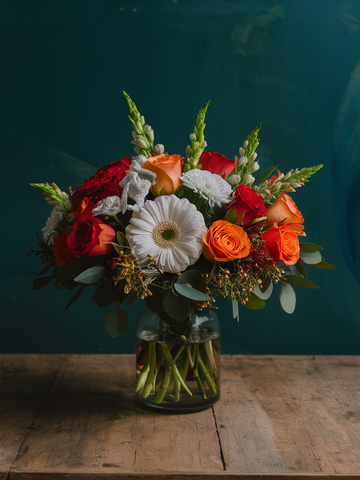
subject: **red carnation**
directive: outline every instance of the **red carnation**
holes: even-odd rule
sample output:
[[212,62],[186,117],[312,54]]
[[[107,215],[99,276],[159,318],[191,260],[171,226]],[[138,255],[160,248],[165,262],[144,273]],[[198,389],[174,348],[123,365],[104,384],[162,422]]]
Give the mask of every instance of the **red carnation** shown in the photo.
[[240,220],[242,217],[242,225],[245,229],[250,226],[251,222],[257,218],[265,217],[267,212],[264,202],[261,196],[248,186],[241,184],[238,188],[235,195],[231,201],[227,206],[226,210],[228,211],[235,208],[237,215],[237,220]]
[[67,243],[72,255],[79,257],[87,255],[91,257],[102,255],[108,255],[114,253],[114,249],[110,242],[115,242],[116,234],[112,227],[111,227],[99,219],[93,217],[89,208],[86,208],[83,212],[79,214],[76,220],[72,231],[67,238]]
[[113,162],[109,165],[103,167],[96,172],[90,179],[85,181],[83,185],[79,186],[71,197],[71,202],[73,206],[73,212],[76,217],[82,210],[81,205],[84,199],[87,199],[86,203],[92,210],[99,201],[110,196],[118,195],[120,198],[123,190],[118,183],[125,177],[126,173],[130,166],[131,162],[131,157],[124,157],[119,161]]
[[199,162],[202,166],[202,170],[207,170],[214,174],[220,174],[224,178],[230,174],[236,167],[236,165],[234,161],[226,158],[225,156],[215,152],[210,153],[205,151],[201,154]]

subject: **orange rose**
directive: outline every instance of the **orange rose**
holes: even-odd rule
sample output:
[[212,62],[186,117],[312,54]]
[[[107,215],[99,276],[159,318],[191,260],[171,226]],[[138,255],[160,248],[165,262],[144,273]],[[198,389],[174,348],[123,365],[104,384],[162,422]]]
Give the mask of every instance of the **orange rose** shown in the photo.
[[141,167],[156,173],[156,183],[151,188],[152,192],[157,195],[162,194],[172,194],[177,190],[181,183],[180,177],[182,173],[183,156],[177,155],[163,154],[149,158]]
[[277,198],[274,204],[268,207],[266,215],[267,217],[267,225],[270,225],[276,222],[280,222],[285,224],[289,226],[297,235],[306,236],[305,232],[303,231],[304,227],[302,224],[304,222],[304,218],[294,202],[291,197],[286,194],[284,194]]
[[293,265],[298,261],[300,250],[298,237],[294,231],[287,225],[275,222],[271,228],[263,232],[262,238],[266,242],[266,246],[273,259],[276,263],[284,263],[287,265]]
[[243,258],[249,255],[251,247],[249,239],[244,229],[241,227],[224,220],[219,220],[214,222],[208,231],[203,236],[203,240],[204,244],[203,253],[206,258],[211,261],[228,261],[240,258]]

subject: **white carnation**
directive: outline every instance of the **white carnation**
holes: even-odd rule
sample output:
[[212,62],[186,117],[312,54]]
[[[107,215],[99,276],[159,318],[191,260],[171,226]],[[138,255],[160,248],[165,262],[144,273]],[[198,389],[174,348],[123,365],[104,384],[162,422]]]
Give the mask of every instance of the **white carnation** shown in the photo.
[[183,174],[180,178],[184,186],[185,186],[198,193],[209,202],[210,207],[213,208],[215,204],[220,207],[222,204],[226,204],[231,201],[232,189],[231,187],[220,175],[214,174],[206,170],[193,169]]

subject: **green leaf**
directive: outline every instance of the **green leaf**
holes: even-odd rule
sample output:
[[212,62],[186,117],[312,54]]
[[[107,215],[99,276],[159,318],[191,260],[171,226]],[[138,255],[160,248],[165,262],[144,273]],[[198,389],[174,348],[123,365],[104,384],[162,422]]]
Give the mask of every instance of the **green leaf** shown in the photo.
[[189,315],[190,303],[189,299],[181,295],[175,295],[171,290],[167,290],[164,294],[162,300],[163,307],[165,312],[171,317],[175,320],[182,321],[186,319]]
[[183,272],[178,279],[178,283],[189,285],[195,289],[198,290],[203,293],[206,293],[206,285],[201,273],[198,270],[192,269]]
[[235,208],[233,208],[226,213],[225,220],[231,223],[234,223],[236,221],[237,217],[237,212]]
[[174,284],[174,287],[177,292],[181,295],[185,297],[194,301],[207,301],[211,299],[209,296],[195,289],[190,285],[182,284],[178,282]]
[[50,283],[56,278],[56,275],[51,275],[49,276],[37,278],[33,280],[33,285],[32,289],[37,290],[38,290],[45,287],[46,286]]
[[303,288],[312,288],[318,289],[322,288],[318,286],[306,279],[301,276],[295,275],[286,275],[286,283],[288,283],[294,286],[300,287]]
[[164,293],[163,289],[150,284],[147,288],[151,291],[152,295],[145,297],[145,305],[152,311],[156,313],[158,313],[164,310],[162,299]]
[[309,243],[299,243],[300,249],[301,252],[305,252],[308,253],[317,251],[321,251],[323,248],[320,246],[315,244]]
[[309,265],[311,265],[316,264],[321,262],[322,257],[319,251],[315,251],[311,252],[300,252],[300,259],[305,263]]
[[294,290],[291,285],[290,285],[286,283],[281,285],[282,288],[280,294],[280,302],[283,309],[286,313],[291,314],[294,312],[296,304],[296,295]]
[[260,185],[262,183],[277,169],[278,165],[274,166],[276,167],[271,167],[263,172],[260,177],[257,183],[258,184]]
[[94,266],[84,271],[76,277],[74,279],[75,282],[87,284],[94,284],[98,282],[103,278],[104,274],[104,267],[100,266]]
[[295,266],[297,270],[303,277],[307,278],[307,273],[305,268],[301,261],[298,261],[295,265]]
[[249,296],[249,299],[247,303],[246,301],[245,307],[249,308],[250,309],[261,309],[265,307],[265,302],[255,294],[253,293],[252,292]]
[[120,308],[115,308],[110,310],[105,314],[104,319],[104,325],[106,331],[110,337],[115,338],[123,334],[127,330],[129,323],[128,316],[125,311]]
[[318,262],[320,263],[309,265],[314,268],[325,269],[336,269],[336,267],[324,261]]
[[123,233],[119,231],[117,233],[117,241],[120,246],[125,247],[129,247],[129,244],[127,239],[124,233]]
[[85,284],[81,284],[76,293],[71,299],[66,306],[65,309],[66,310],[77,300],[86,286]]

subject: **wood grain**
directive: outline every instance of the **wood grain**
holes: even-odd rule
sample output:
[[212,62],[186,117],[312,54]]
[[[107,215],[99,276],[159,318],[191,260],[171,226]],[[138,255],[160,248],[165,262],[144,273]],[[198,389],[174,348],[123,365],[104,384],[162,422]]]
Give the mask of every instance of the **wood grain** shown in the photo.
[[266,474],[317,475],[360,475],[360,357],[267,357],[223,357],[222,372],[226,372],[222,379],[222,402],[214,407],[227,472],[244,474],[261,473]]
[[12,464],[26,438],[33,432],[34,422],[45,400],[46,395],[53,381],[63,359],[62,355],[43,356],[39,355],[0,355],[0,480],[7,479]]
[[0,355],[0,479],[13,480],[95,480],[106,479],[213,480],[217,478],[263,480],[278,478],[285,479],[340,479],[360,478],[360,357],[246,356],[222,356],[222,398],[214,407],[200,413],[184,415],[163,414],[144,410],[133,395],[134,377],[134,355]]
[[214,425],[212,409],[193,415],[176,416],[147,411],[137,404],[134,394],[135,358],[131,355],[84,356],[68,355],[65,359],[47,396],[46,402],[33,425],[34,431],[23,446],[12,466],[10,478],[22,478],[25,471],[33,478],[53,478],[52,476],[86,473],[100,475],[138,473],[207,472],[222,471],[218,439]]

